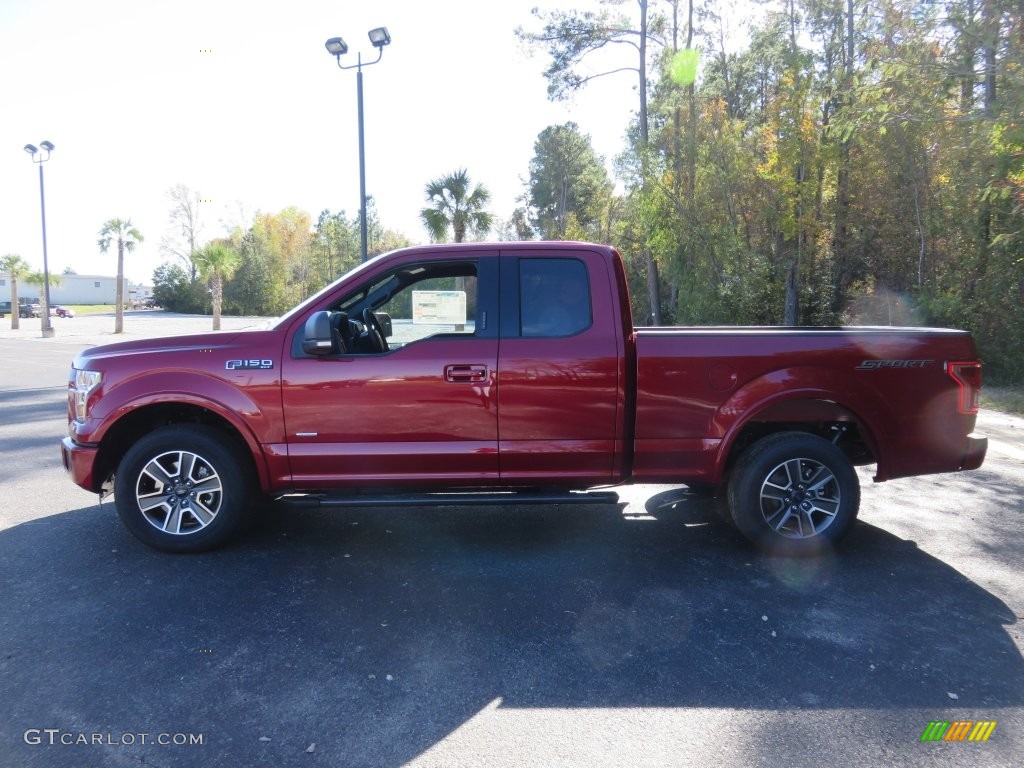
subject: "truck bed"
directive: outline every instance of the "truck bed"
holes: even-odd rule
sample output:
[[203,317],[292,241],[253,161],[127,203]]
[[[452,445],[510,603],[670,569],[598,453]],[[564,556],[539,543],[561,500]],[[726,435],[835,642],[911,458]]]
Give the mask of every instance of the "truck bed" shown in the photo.
[[968,467],[970,448],[963,437],[974,429],[974,415],[958,412],[959,387],[946,371],[947,362],[974,359],[974,345],[967,331],[910,327],[640,327],[635,329],[637,372],[634,475],[647,479],[668,478],[676,467],[695,467],[694,481],[716,481],[722,470],[720,443],[736,440],[739,423],[806,422],[809,418],[824,425],[848,424],[857,428],[860,440],[878,466],[876,480]]

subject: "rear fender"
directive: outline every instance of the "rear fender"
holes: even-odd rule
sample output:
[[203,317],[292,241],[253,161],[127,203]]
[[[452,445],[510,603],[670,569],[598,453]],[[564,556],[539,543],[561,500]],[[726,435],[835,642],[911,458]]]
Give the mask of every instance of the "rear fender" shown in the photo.
[[802,422],[815,423],[826,421],[854,421],[881,467],[886,460],[884,443],[878,440],[882,425],[892,417],[886,404],[872,392],[861,387],[853,390],[849,377],[832,370],[813,367],[794,367],[771,372],[749,382],[734,393],[717,411],[711,422],[712,435],[721,438],[720,448],[715,462],[714,477],[721,477],[730,454],[737,439],[747,425],[762,420],[793,424]]

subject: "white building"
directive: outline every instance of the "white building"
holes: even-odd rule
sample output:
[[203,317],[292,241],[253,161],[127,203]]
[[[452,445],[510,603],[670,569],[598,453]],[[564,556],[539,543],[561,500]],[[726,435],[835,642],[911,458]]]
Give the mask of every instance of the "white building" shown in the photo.
[[[64,304],[77,305],[113,305],[116,300],[116,288],[117,280],[115,276],[51,274],[51,278],[57,276],[60,280],[60,285],[51,285],[49,293],[51,304],[56,305]],[[18,281],[19,298],[38,298],[42,292],[40,286],[28,283],[23,279]],[[0,299],[10,300],[10,276],[0,272]],[[133,297],[130,293],[129,280],[123,279],[123,294],[125,302],[136,301],[141,302],[146,299]],[[148,293],[150,297],[153,289],[149,288]]]
[[139,284],[129,284],[127,296],[129,304],[134,306],[144,304],[153,298],[153,286],[147,286]]

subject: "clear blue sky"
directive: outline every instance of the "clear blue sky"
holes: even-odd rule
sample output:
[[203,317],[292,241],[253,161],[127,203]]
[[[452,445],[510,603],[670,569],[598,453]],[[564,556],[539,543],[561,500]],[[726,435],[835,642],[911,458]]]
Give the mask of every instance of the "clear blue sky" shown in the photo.
[[372,57],[367,30],[387,25],[393,40],[379,63],[364,70],[367,184],[384,225],[423,243],[428,239],[418,220],[426,181],[463,167],[492,191],[492,212],[505,219],[517,204],[537,134],[547,126],[575,119],[609,163],[624,144],[624,133],[636,103],[635,79],[626,74],[600,80],[569,103],[549,103],[542,73],[547,57],[526,55],[513,32],[518,24],[531,25],[530,7],[551,7],[555,0],[384,0],[358,4],[324,0],[4,0],[0,7],[0,218],[0,254],[19,253],[38,268],[42,262],[37,169],[21,147],[48,139],[57,146],[45,169],[49,266],[54,273],[70,267],[80,274],[114,274],[116,257],[98,253],[97,231],[110,217],[130,218],[147,239],[125,264],[128,278],[146,284],[161,261],[160,241],[168,231],[166,190],[181,182],[201,194],[204,239],[221,236],[231,224],[248,224],[256,211],[276,211],[294,204],[315,218],[324,207],[353,214],[358,210],[358,169],[355,71],[341,72],[323,46],[326,39],[340,34],[350,45],[349,62],[357,49]]

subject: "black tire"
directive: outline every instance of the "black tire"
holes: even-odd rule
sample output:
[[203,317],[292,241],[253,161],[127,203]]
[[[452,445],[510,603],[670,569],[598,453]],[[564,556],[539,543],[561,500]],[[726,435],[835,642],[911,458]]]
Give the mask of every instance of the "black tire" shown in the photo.
[[219,546],[235,533],[246,518],[252,496],[253,478],[251,463],[224,435],[211,428],[199,425],[177,425],[162,428],[147,435],[134,444],[123,457],[115,475],[115,505],[118,515],[132,534],[145,544],[165,552],[188,553],[205,551]]
[[766,437],[753,444],[743,453],[732,472],[728,487],[728,499],[733,521],[740,532],[761,549],[771,554],[790,556],[808,556],[830,551],[854,523],[859,508],[860,490],[857,475],[850,461],[838,447],[823,438],[804,432],[781,432]]

